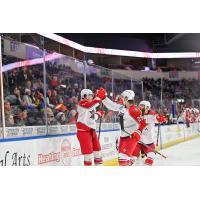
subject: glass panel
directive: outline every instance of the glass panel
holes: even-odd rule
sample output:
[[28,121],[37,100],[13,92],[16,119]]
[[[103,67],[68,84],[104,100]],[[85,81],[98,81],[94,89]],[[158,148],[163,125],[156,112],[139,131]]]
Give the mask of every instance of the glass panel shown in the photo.
[[[44,61],[43,56],[43,51],[36,46],[23,43],[12,39],[6,35],[4,35],[3,40],[3,72],[4,86],[3,84],[4,92],[5,123],[6,125],[6,137],[25,136],[41,133],[42,134],[46,134],[45,124],[45,111],[44,90],[45,92],[44,83],[43,65]],[[25,127],[29,127],[32,126],[44,126],[37,129],[37,130],[30,128],[23,128]],[[50,57],[48,54],[48,60]]]
[[135,104],[138,105],[141,100],[145,98],[144,96],[143,83],[143,82],[138,80],[138,81],[135,80],[131,80],[131,88],[135,93]]
[[[102,87],[106,89],[108,93],[108,97],[111,97],[112,99],[112,71],[108,69],[104,68],[103,67],[92,64],[90,64],[86,63],[86,70],[87,84],[86,84],[88,89],[91,89],[93,91]],[[88,61],[89,63],[91,62],[89,61]]]
[[2,114],[2,102],[3,104],[2,99],[3,101],[2,96],[2,88],[3,90],[2,83],[3,82],[2,75],[2,58],[1,43],[1,35],[0,38],[0,138],[4,137],[3,136],[3,129]]
[[[84,71],[84,67],[83,62],[80,61],[71,57],[66,56],[61,54],[57,54],[57,58],[46,62],[47,80],[47,106],[48,112],[51,112],[53,116],[50,120],[48,117],[48,125],[59,125],[74,124],[76,119],[77,105],[80,98],[80,93],[84,86],[84,77],[83,75]],[[53,131],[48,131],[51,132]]]
[[161,111],[158,109],[161,109],[161,96],[163,96],[164,97],[161,92],[161,79],[153,80],[155,79],[144,78],[143,81],[144,95],[144,99],[150,101],[152,106],[152,109],[156,111]]
[[[86,70],[87,84],[87,88],[92,90],[94,92],[98,89],[102,87],[106,89],[108,94],[109,99],[113,99],[112,84],[112,71],[110,70],[94,64],[93,65],[91,60],[88,60],[86,64]],[[106,109],[106,107],[100,107],[96,109],[103,109],[106,111],[106,115],[105,116],[102,120],[103,122],[108,123],[112,122],[112,118],[113,112]]]
[[[130,77],[126,76],[115,71],[112,72],[113,84],[112,83],[113,91],[113,101],[117,101],[118,98],[121,93],[125,90],[131,90],[131,82]],[[119,118],[118,119],[118,114],[117,112],[113,112],[112,119],[113,122],[118,122]]]
[[113,84],[114,89],[113,93],[114,99],[119,95],[125,90],[129,90],[133,89],[131,87],[131,78],[127,76],[114,71],[113,72],[113,81],[114,79]]

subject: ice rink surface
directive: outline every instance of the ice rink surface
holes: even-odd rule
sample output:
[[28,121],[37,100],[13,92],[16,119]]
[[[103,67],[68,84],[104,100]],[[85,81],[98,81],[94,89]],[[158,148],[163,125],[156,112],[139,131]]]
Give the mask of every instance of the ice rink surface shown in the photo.
[[167,159],[164,159],[158,155],[156,156],[155,163],[156,166],[200,166],[200,138],[197,138],[195,139],[181,143],[171,147],[161,150],[160,152],[167,156]]

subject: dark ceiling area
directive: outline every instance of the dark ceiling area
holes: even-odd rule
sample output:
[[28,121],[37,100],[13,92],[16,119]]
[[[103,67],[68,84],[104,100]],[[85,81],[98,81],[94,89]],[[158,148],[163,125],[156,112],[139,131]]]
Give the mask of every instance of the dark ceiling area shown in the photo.
[[153,52],[185,52],[200,51],[200,33],[56,33],[63,37],[84,45],[89,46],[103,48],[107,48],[127,50],[143,51],[146,52],[148,51]]
[[[87,33],[63,33],[58,35],[71,40],[83,45],[93,47],[106,48],[150,52],[200,52],[200,34],[194,33],[125,33],[116,33],[118,34],[110,33],[97,34]],[[44,43],[42,42],[42,38],[39,34],[29,33],[14,33],[12,34],[4,34],[4,38],[9,38],[18,41],[38,46],[40,48],[45,48],[49,52],[58,52],[64,55],[70,56],[76,58],[80,60],[87,59],[92,59],[95,64],[114,69],[123,69],[127,68],[135,70],[144,70],[144,66],[149,66],[153,70],[161,69],[164,71],[169,71],[174,69],[179,70],[198,70],[200,67],[200,58],[192,59],[191,58],[185,59],[156,59],[152,60],[147,58],[139,58],[124,56],[104,55],[87,53],[86,55],[82,52],[65,45],[59,43],[47,38],[44,38]]]
[[[72,38],[76,39],[78,38],[82,38],[97,37],[111,37],[119,39],[121,38],[132,39],[142,39],[150,41],[154,40],[156,38],[164,37],[165,33],[55,33],[63,37],[68,38]],[[169,35],[171,35],[170,33]]]
[[[80,44],[91,47],[107,48],[112,49],[129,50],[133,51],[154,52],[200,52],[200,33],[56,33],[63,37],[71,40]],[[13,38],[18,39],[22,42],[32,43],[36,45],[40,45],[40,38],[35,34],[5,34]],[[51,42],[46,38],[45,43],[46,45]],[[56,42],[55,45],[56,47]]]

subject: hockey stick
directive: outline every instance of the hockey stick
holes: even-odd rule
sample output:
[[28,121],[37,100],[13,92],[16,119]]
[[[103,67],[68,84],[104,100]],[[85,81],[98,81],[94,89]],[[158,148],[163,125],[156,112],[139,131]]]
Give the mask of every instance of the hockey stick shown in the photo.
[[160,122],[158,125],[158,130],[157,139],[156,146],[158,146],[158,142],[160,133]]
[[[148,148],[155,153],[160,155],[161,156],[166,159],[167,157],[156,150],[151,148],[151,147],[147,145],[141,141],[138,142],[138,143],[143,145]],[[126,131],[124,130],[122,130],[123,132],[127,134],[131,137],[132,137],[132,135]]]
[[161,156],[166,159],[167,157],[156,150],[152,149],[149,145],[146,144],[141,141],[138,142],[138,143],[143,145],[144,146],[148,148],[155,153],[159,154]]
[[[100,117],[99,128],[98,140],[100,140],[101,128],[102,121],[102,117]],[[103,103],[101,103],[100,110],[104,109],[103,108]]]
[[[158,142],[160,134],[160,123],[158,124],[158,128],[157,139],[156,146],[158,146]],[[158,112],[160,115],[161,111],[159,107],[159,112]]]

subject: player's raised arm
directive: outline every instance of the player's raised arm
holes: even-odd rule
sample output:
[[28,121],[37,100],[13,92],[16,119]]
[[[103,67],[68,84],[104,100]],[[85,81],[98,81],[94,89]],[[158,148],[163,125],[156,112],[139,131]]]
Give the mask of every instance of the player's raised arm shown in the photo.
[[101,101],[102,99],[102,102],[108,109],[113,111],[120,112],[121,109],[125,107],[124,106],[120,104],[114,102],[107,97],[107,91],[103,88],[99,88],[101,89],[97,91],[96,97],[100,99]]

